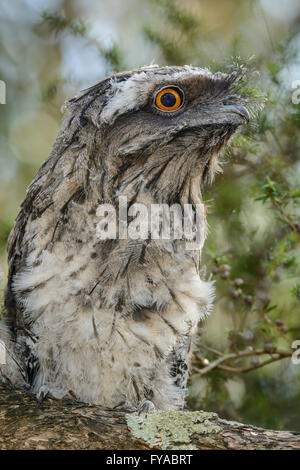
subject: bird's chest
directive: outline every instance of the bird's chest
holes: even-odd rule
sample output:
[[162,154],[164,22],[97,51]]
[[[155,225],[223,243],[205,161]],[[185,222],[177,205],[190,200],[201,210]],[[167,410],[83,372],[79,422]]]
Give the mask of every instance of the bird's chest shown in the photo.
[[[163,384],[173,390],[174,382],[170,375],[173,355],[180,359],[196,330],[199,320],[208,313],[211,302],[211,285],[199,278],[193,263],[189,258],[172,256],[169,252],[153,248],[150,258],[141,264],[136,261],[140,259],[139,247],[135,247],[137,255],[132,259],[128,254],[128,245],[108,256],[101,255],[87,234],[86,239],[81,244],[58,242],[50,249],[34,248],[28,257],[26,269],[18,273],[14,280],[14,290],[18,300],[23,306],[25,324],[32,334],[26,338],[40,365],[37,386],[48,381],[63,392],[69,389],[76,390],[76,396],[83,400],[101,403],[111,406],[116,404],[121,396],[138,397],[142,390],[152,390],[154,381],[156,391]],[[30,340],[33,335],[39,340],[34,343]]]

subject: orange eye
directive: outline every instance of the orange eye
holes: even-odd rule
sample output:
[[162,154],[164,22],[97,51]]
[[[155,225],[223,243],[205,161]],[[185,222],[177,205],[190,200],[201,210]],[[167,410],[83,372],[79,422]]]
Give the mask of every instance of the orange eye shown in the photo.
[[165,88],[160,91],[157,94],[155,99],[155,103],[156,107],[164,111],[174,111],[178,109],[179,109],[183,102],[182,95],[179,90],[177,90],[173,88]]

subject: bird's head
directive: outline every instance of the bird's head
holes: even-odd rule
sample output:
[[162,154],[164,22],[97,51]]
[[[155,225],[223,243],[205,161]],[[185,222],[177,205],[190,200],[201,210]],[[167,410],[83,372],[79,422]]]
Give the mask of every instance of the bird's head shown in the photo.
[[188,66],[165,67],[151,66],[130,72],[120,73],[101,82],[88,90],[81,96],[70,101],[70,107],[82,127],[86,126],[86,138],[93,139],[95,146],[93,154],[99,168],[105,173],[108,187],[117,194],[129,188],[132,194],[142,190],[150,191],[157,200],[168,203],[177,202],[190,191],[191,185],[201,186],[211,182],[218,169],[218,157],[223,148],[236,131],[250,119],[243,98],[236,93],[241,73],[237,71],[230,73],[212,73],[206,69]]

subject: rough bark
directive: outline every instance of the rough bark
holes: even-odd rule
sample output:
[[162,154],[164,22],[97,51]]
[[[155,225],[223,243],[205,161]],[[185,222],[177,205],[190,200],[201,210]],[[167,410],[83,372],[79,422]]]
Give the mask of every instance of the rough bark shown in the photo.
[[194,412],[156,412],[138,416],[135,412],[127,415],[125,411],[109,410],[99,406],[89,405],[67,400],[58,401],[47,397],[43,402],[38,403],[36,398],[20,390],[13,390],[0,384],[0,449],[92,449],[127,450],[165,449],[300,449],[300,433],[284,431],[274,431],[220,419],[216,414],[198,411]]

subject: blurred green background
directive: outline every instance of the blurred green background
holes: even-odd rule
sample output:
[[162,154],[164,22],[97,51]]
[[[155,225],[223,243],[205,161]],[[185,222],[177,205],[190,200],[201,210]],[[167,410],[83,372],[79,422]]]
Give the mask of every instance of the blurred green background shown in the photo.
[[[27,187],[39,167],[50,151],[61,121],[61,107],[64,101],[116,70],[129,69],[147,64],[190,64],[224,70],[231,63],[246,64],[249,69],[247,92],[257,104],[250,127],[234,139],[231,146],[224,154],[224,171],[204,194],[209,210],[210,231],[203,258],[208,277],[211,272],[216,281],[216,302],[213,314],[201,329],[189,391],[189,405],[193,410],[199,408],[217,411],[221,416],[267,427],[300,431],[300,365],[293,364],[290,357],[259,367],[266,360],[277,358],[276,350],[291,352],[291,343],[300,338],[300,207],[300,106],[296,99],[292,100],[296,80],[300,80],[300,0],[162,0],[15,0],[0,4],[0,77],[7,85],[6,104],[0,104],[0,267],[3,289],[6,275],[6,242]],[[217,357],[232,352],[238,356],[243,350],[251,353],[247,359],[239,357],[229,363],[233,370],[214,368],[206,373],[200,372]],[[265,355],[254,354],[258,350],[265,350]]]

